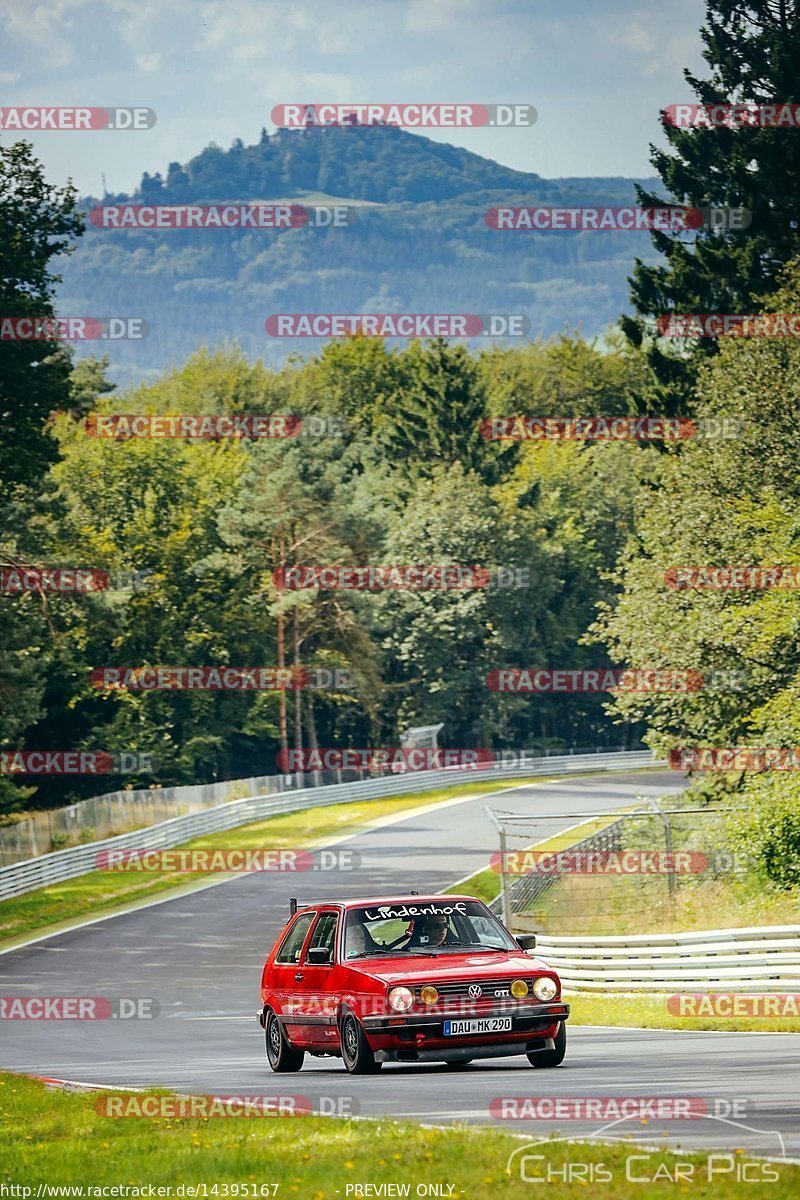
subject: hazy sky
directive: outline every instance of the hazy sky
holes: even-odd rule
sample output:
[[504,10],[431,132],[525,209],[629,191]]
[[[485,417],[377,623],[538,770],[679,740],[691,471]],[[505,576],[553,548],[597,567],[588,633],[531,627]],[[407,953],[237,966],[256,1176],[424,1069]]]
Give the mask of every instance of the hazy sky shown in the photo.
[[141,105],[158,112],[155,129],[137,132],[47,132],[30,136],[54,183],[71,175],[83,193],[99,194],[104,171],[109,191],[132,191],[144,171],[165,170],[170,160],[185,161],[212,141],[226,148],[236,136],[252,143],[277,103],[338,101],[530,103],[540,115],[533,129],[432,131],[426,135],[454,143],[505,164],[547,176],[649,175],[648,144],[661,138],[656,114],[666,104],[691,98],[681,68],[703,69],[698,32],[706,8],[702,0],[399,0],[47,0],[0,0],[3,40],[0,56],[1,105]]

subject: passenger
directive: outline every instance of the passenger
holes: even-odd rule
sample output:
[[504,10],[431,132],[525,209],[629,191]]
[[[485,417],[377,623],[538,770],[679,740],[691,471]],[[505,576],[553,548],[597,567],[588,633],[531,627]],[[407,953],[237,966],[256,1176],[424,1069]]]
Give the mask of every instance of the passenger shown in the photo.
[[360,923],[351,923],[347,929],[345,951],[345,959],[350,959],[369,952],[375,948],[375,943],[365,926]]

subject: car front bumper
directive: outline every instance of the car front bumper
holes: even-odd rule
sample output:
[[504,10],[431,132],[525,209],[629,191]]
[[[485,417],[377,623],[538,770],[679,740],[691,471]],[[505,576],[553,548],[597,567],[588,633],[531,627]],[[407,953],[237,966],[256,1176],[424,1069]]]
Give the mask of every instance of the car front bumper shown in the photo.
[[366,1016],[361,1019],[370,1047],[378,1055],[394,1061],[457,1060],[523,1052],[530,1042],[530,1051],[550,1048],[559,1025],[568,1020],[570,1007],[562,1002],[496,1006],[470,1013],[470,1018],[489,1019],[500,1017],[511,1017],[510,1031],[459,1034],[454,1036],[444,1034],[443,1023],[449,1019],[462,1019],[463,1014],[445,1012],[431,1013],[427,1012],[400,1014],[393,1016]]

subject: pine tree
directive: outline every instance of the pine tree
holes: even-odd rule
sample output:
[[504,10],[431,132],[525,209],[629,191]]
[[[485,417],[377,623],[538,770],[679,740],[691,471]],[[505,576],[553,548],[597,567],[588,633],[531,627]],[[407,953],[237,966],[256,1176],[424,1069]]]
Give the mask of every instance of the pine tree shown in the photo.
[[[30,142],[20,141],[0,149],[0,309],[5,317],[53,318],[55,288],[61,277],[51,270],[53,259],[71,250],[71,244],[83,231],[83,220],[76,208],[77,193],[70,184],[60,189],[46,182],[42,165],[34,156]],[[68,407],[71,356],[56,337],[3,341],[0,357],[0,483],[4,499],[12,487],[20,483],[34,489],[55,453],[55,444],[44,429],[51,412]]]
[[[700,207],[746,208],[753,217],[747,230],[701,230],[694,239],[653,230],[651,241],[667,262],[653,266],[637,261],[631,283],[631,295],[638,317],[623,317],[622,325],[629,338],[638,345],[651,325],[646,319],[679,312],[749,313],[763,311],[783,265],[800,252],[798,201],[800,194],[800,131],[789,127],[759,128],[754,125],[678,128],[662,112],[662,126],[670,148],[664,152],[651,145],[651,161],[664,185],[665,197],[637,188],[640,205],[650,208],[669,203]],[[708,79],[697,78],[688,70],[683,73],[701,105],[792,102],[800,72],[800,2],[796,0],[707,0],[706,22],[701,31],[704,58],[712,70]],[[698,362],[718,348],[712,338],[695,341],[687,359],[653,344],[649,357],[665,390],[668,411],[684,408]]]
[[486,395],[474,361],[462,345],[451,346],[439,338],[428,343],[413,343],[400,358],[402,379],[394,394],[388,398],[379,438],[384,455],[397,467],[413,478],[431,473],[437,466],[458,464],[494,482],[493,467],[498,455],[497,447],[483,438],[479,426],[488,411]]

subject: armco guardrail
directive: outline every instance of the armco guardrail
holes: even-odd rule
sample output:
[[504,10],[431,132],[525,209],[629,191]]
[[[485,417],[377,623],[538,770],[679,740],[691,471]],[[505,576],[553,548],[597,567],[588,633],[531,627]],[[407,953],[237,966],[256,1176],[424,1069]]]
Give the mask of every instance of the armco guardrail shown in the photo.
[[85,874],[95,869],[97,856],[101,851],[121,848],[168,849],[206,834],[233,828],[272,816],[316,807],[385,797],[408,792],[421,792],[458,783],[476,783],[496,779],[498,783],[528,776],[571,773],[575,771],[632,769],[658,765],[651,751],[604,753],[533,758],[516,767],[492,767],[487,770],[460,769],[405,773],[389,777],[298,790],[277,796],[254,796],[174,818],[139,830],[15,863],[0,870],[0,901],[41,887]]
[[[244,798],[364,780],[371,777],[366,771],[355,769],[310,770],[305,776],[294,774],[263,775],[190,785],[154,786],[137,789],[123,789],[78,801],[66,806],[36,812],[21,820],[0,825],[0,868],[54,851],[99,840]],[[614,747],[573,747],[568,752],[571,756],[587,753],[613,753]],[[547,751],[542,757],[550,757],[553,752]]]
[[728,991],[747,992],[800,991],[800,925],[698,931],[689,933],[591,937],[537,936],[536,956],[542,958],[558,972],[565,991],[658,993]]
[[[124,830],[141,828],[248,796],[281,793],[295,787],[295,777],[288,775],[267,775],[214,783],[121,790],[82,800],[60,808],[44,810],[23,820],[0,827],[0,868],[48,852],[89,841],[115,836]],[[322,782],[342,782],[341,778]]]

